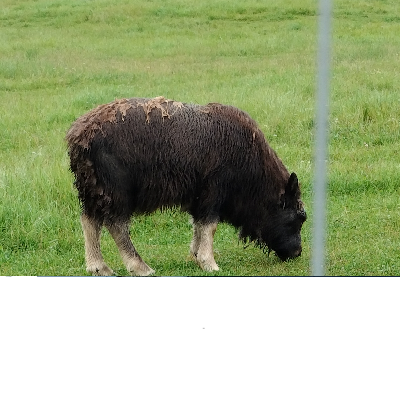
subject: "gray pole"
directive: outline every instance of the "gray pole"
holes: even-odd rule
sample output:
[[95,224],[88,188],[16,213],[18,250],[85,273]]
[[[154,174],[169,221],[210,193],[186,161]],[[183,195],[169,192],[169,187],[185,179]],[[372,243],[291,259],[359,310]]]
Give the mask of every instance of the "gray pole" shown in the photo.
[[311,271],[313,276],[322,276],[325,272],[325,247],[326,225],[326,202],[327,162],[329,103],[330,54],[330,34],[331,12],[331,0],[320,0],[319,31],[318,60],[317,95],[316,112],[315,164],[314,187],[314,199],[313,206],[314,210],[313,227],[312,260]]

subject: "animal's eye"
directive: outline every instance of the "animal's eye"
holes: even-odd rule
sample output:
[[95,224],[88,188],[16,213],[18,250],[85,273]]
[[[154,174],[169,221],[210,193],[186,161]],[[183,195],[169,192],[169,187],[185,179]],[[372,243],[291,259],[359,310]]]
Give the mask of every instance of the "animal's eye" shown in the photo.
[[305,210],[303,209],[297,211],[297,215],[302,221],[303,222],[307,219],[307,215]]

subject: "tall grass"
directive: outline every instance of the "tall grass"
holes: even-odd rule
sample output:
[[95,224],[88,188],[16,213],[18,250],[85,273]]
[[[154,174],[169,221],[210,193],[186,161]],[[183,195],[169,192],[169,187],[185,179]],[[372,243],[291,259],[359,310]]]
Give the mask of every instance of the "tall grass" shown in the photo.
[[[0,13],[0,264],[1,275],[84,275],[83,240],[79,223],[79,207],[68,168],[64,134],[74,119],[98,104],[125,97],[162,95],[185,102],[205,103],[215,101],[234,105],[247,111],[259,124],[272,146],[290,169],[298,172],[309,214],[312,219],[311,197],[317,5],[315,1],[208,1],[121,1],[114,4],[104,1],[3,1]],[[394,2],[337,0],[335,4],[334,17],[329,185],[327,272],[332,275],[400,275],[399,235],[400,230],[399,91],[400,6]],[[203,275],[187,257],[191,234],[187,215],[173,211],[137,218],[132,225],[133,241],[144,259],[161,275]],[[273,254],[269,257],[250,247],[244,250],[232,228],[227,225],[219,226],[216,236],[216,259],[221,268],[220,275],[307,275],[309,270],[311,222],[304,226],[304,251],[301,258],[282,265]],[[106,259],[120,275],[126,274],[109,234],[103,233],[103,246]]]

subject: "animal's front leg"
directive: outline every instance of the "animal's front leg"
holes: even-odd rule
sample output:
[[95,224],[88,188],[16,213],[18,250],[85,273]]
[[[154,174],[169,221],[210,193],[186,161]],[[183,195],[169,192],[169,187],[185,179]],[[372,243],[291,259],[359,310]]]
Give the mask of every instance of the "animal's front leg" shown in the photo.
[[124,263],[128,271],[131,275],[142,276],[147,276],[153,274],[155,271],[148,266],[141,258],[134,247],[129,235],[129,221],[120,223],[105,224],[114,240],[118,248]]
[[193,227],[193,236],[192,241],[190,245],[190,255],[193,260],[197,261],[197,254],[199,249],[201,238],[201,230],[199,229],[200,225],[200,223],[195,223],[192,217],[191,219],[191,223]]
[[218,271],[219,267],[215,261],[213,251],[213,240],[216,230],[218,222],[208,223],[194,222],[193,225],[194,230],[194,234],[191,246],[191,253],[198,265],[205,271],[211,272],[214,271]]

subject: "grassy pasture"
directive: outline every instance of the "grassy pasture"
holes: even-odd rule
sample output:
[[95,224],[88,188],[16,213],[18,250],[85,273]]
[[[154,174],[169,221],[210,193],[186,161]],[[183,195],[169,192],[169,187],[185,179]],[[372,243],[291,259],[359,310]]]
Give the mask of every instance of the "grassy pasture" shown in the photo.
[[[315,73],[317,18],[317,2],[308,0],[283,1],[229,0],[118,1],[0,0],[0,275],[85,275],[82,235],[79,220],[79,207],[69,171],[64,138],[65,132],[77,117],[97,105],[117,98],[163,96],[181,101],[205,104],[211,101],[234,105],[247,111],[259,124],[270,143],[291,171],[297,171],[310,218],[303,228],[304,250],[302,258],[285,263],[254,248],[243,249],[234,230],[228,225],[218,226],[215,243],[216,259],[222,270],[214,275],[308,275],[311,243]],[[376,0],[353,1],[336,0],[334,4],[329,176],[327,273],[331,275],[400,275],[400,107],[400,2]],[[172,211],[136,218],[132,226],[132,236],[139,253],[161,275],[206,275],[187,258],[191,232],[187,215]],[[118,274],[127,274],[109,234],[104,231],[102,245],[106,260]]]

